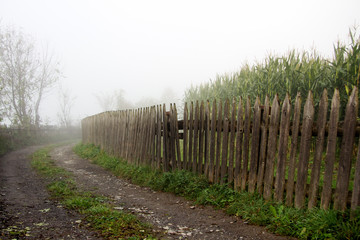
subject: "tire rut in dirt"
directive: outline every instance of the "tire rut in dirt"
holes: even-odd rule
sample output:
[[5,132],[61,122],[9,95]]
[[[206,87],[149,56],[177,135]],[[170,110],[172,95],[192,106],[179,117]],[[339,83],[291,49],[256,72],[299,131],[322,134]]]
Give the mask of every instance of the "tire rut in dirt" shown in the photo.
[[36,174],[30,165],[30,155],[41,147],[30,147],[9,153],[0,158],[0,217],[1,221],[0,226],[2,230],[0,233],[1,239],[98,239],[95,233],[88,230],[82,226],[81,216],[75,213],[66,210],[58,203],[51,200],[46,188],[46,182]]
[[94,191],[98,194],[106,196],[113,200],[116,209],[132,212],[151,224],[157,229],[164,233],[164,239],[271,239],[290,239],[287,237],[279,236],[266,232],[263,227],[249,225],[240,219],[234,216],[228,216],[223,211],[215,210],[209,206],[195,206],[192,202],[169,193],[157,192],[145,187],[139,187],[115,176],[108,171],[92,163],[88,160],[82,159],[73,153],[72,146],[64,146],[55,149],[51,154],[52,157],[58,165],[73,173],[78,186],[85,190]]

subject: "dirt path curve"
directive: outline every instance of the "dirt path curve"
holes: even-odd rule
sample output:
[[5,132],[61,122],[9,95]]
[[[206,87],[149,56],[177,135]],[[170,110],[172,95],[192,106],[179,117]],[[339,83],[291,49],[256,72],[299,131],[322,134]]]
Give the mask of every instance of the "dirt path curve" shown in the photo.
[[52,157],[58,165],[73,173],[75,180],[79,186],[85,189],[93,191],[111,198],[114,202],[117,208],[132,212],[140,216],[157,228],[164,232],[164,239],[268,239],[287,239],[289,238],[274,235],[267,232],[261,227],[247,225],[245,222],[236,217],[226,215],[223,211],[215,210],[211,207],[194,206],[193,203],[169,193],[156,192],[148,188],[136,186],[122,179],[116,177],[107,171],[100,167],[91,163],[87,160],[82,159],[73,153],[71,146],[63,146],[55,149],[51,154]]
[[66,210],[60,204],[50,200],[49,195],[46,190],[46,184],[36,173],[30,166],[30,155],[41,147],[29,147],[24,149],[9,153],[0,158],[0,239],[91,239],[97,239],[96,234],[85,229],[79,226],[79,220],[81,216]]

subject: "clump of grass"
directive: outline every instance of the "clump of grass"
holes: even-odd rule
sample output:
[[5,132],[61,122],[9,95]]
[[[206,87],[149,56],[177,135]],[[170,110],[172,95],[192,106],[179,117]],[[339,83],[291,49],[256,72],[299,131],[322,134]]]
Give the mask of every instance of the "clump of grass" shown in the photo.
[[311,209],[313,210],[298,209],[291,207],[287,207],[274,201],[266,201],[258,194],[251,194],[247,192],[237,192],[225,185],[209,184],[204,177],[196,175],[190,172],[176,170],[172,172],[161,172],[152,170],[149,167],[137,166],[129,164],[123,160],[109,156],[103,151],[93,145],[78,144],[73,150],[79,155],[86,158],[90,158],[93,162],[107,168],[116,175],[125,177],[135,183],[148,186],[156,190],[171,192],[185,197],[194,200],[197,204],[210,205],[223,209],[229,214],[239,216],[250,223],[265,226],[269,230],[275,233],[285,235],[296,237],[302,239],[360,239],[360,216],[358,213],[351,221],[349,212],[342,212],[331,210]]
[[32,166],[44,177],[49,181],[48,188],[53,198],[55,198],[63,204],[66,208],[74,210],[84,215],[84,219],[88,222],[91,228],[98,231],[103,238],[110,239],[154,239],[151,235],[151,226],[141,222],[133,215],[120,211],[114,209],[106,198],[87,192],[80,191],[71,177],[71,174],[62,168],[56,167],[49,155],[51,147],[47,147],[35,152],[32,157]]

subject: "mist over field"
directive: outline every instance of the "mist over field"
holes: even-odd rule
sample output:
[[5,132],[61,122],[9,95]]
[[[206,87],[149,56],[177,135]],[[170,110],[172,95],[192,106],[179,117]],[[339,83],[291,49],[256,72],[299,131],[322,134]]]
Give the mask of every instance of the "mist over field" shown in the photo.
[[[334,44],[340,39],[348,39],[349,28],[359,23],[358,9],[360,9],[360,1],[304,1],[300,2],[274,1],[241,2],[237,1],[184,1],[180,3],[165,1],[89,1],[47,1],[1,0],[0,5],[0,27],[3,33],[6,29],[12,29],[26,36],[26,41],[34,46],[36,53],[40,55],[46,52],[50,55],[57,71],[56,82],[44,92],[39,109],[39,120],[42,125],[61,125],[70,120],[71,124],[78,125],[81,118],[108,110],[142,107],[156,104],[174,102],[182,104],[187,90],[216,79],[217,75],[238,71],[244,64],[252,65],[261,62],[269,55],[285,55],[290,49],[309,50],[316,49],[321,56],[332,57]],[[62,119],[60,115],[67,115],[69,119]],[[4,115],[3,122],[10,124]]]

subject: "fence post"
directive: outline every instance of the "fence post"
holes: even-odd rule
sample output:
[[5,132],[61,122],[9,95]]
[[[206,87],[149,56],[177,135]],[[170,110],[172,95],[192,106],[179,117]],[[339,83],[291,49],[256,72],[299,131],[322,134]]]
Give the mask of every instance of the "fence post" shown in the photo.
[[210,148],[209,150],[210,142],[210,105],[209,101],[206,101],[205,112],[205,144],[204,151],[205,149],[204,158],[204,174],[208,179],[209,171],[209,160]]
[[221,155],[220,157],[221,149],[221,145],[222,127],[222,102],[221,100],[219,101],[218,110],[217,129],[217,140],[216,145],[217,143],[216,150],[216,154],[215,173],[215,183],[219,183],[220,169],[220,161]]
[[212,113],[211,118],[212,118],[211,123],[211,135],[210,146],[209,165],[209,180],[212,184],[213,183],[215,179],[214,176],[214,170],[215,154],[215,150],[216,144],[215,140],[216,134],[216,119],[217,107],[216,100],[213,101]]
[[193,118],[194,120],[193,114],[194,116],[194,111],[193,102],[191,102],[190,107],[190,112],[189,129],[189,148],[188,157],[188,161],[186,169],[190,171],[192,167],[193,147],[193,133],[194,123]]
[[297,176],[295,194],[295,208],[302,208],[304,204],[305,200],[307,178],[308,174],[308,164],[310,153],[310,147],[312,136],[312,131],[314,112],[313,100],[313,96],[310,90],[304,107],[302,127],[300,148],[298,169]]
[[350,175],[352,151],[354,142],[355,134],[356,122],[358,114],[358,91],[355,86],[350,96],[347,104],[344,122],[344,130],[340,152],[339,166],[338,175],[335,193],[334,205],[334,209],[344,211],[346,207]]
[[318,192],[320,173],[320,167],[322,159],[324,141],[325,137],[325,129],[327,117],[328,101],[327,91],[328,90],[324,89],[321,100],[319,104],[317,124],[317,135],[315,153],[313,162],[313,166],[311,172],[311,178],[309,192],[309,198],[308,207],[309,209],[315,207],[317,203]]
[[194,122],[194,141],[193,146],[194,144],[193,155],[193,162],[192,169],[193,173],[196,173],[197,169],[198,154],[199,146],[199,103],[200,102],[196,101],[195,109]]
[[268,133],[267,135],[269,124],[269,109],[270,105],[268,96],[265,97],[265,102],[264,109],[262,113],[261,131],[260,136],[260,147],[259,166],[257,180],[257,190],[259,194],[263,194],[263,184],[265,168],[266,155],[267,145],[267,140]]
[[291,132],[292,136],[291,137],[291,146],[289,163],[288,178],[286,189],[286,205],[288,206],[293,206],[294,186],[295,170],[296,160],[297,150],[298,140],[300,121],[301,101],[301,97],[300,93],[297,93],[297,96],[295,102],[292,127]]
[[236,148],[235,161],[234,182],[234,188],[237,192],[241,186],[241,175],[242,155],[243,134],[243,109],[242,98],[240,97],[239,99],[237,115],[237,122],[236,129],[237,127],[236,138]]
[[243,166],[241,170],[241,190],[244,191],[246,187],[247,181],[248,172],[249,152],[250,131],[251,113],[250,98],[248,97],[246,102],[245,111],[244,130],[243,149],[242,154],[243,152]]
[[250,167],[249,170],[249,187],[248,191],[253,194],[255,190],[256,181],[257,179],[259,150],[260,140],[260,125],[261,117],[260,100],[258,96],[255,101],[254,107],[253,122],[252,131],[252,135],[251,140],[252,138],[251,149]]
[[232,102],[231,118],[230,123],[230,129],[231,135],[230,133],[229,148],[229,157],[228,176],[228,182],[231,184],[234,180],[234,151],[235,141],[236,131],[235,133],[236,127],[236,102],[235,97]]
[[271,110],[268,141],[268,146],[266,162],[265,166],[266,166],[264,178],[264,191],[263,195],[265,200],[270,200],[272,195],[273,182],[274,174],[274,165],[276,152],[277,140],[277,136],[279,127],[280,113],[280,109],[278,95],[275,95],[272,105]]
[[201,101],[199,115],[200,113],[199,120],[199,155],[198,159],[197,170],[198,174],[202,174],[203,172],[203,168],[204,150],[204,142],[205,134],[204,129],[205,125],[204,120],[204,101]]
[[287,93],[282,107],[279,138],[278,153],[278,157],[276,173],[275,184],[275,200],[280,202],[283,201],[284,188],[285,182],[285,177],[286,163],[288,148],[289,131],[290,125],[291,106],[290,102],[290,98]]
[[185,101],[184,109],[183,126],[183,165],[183,169],[187,169],[188,161],[188,111],[187,104]]
[[220,182],[222,185],[225,181],[226,175],[228,171],[227,168],[228,148],[228,142],[229,122],[229,118],[228,120],[229,114],[229,100],[227,99],[224,106],[224,116],[223,125],[222,150],[221,169],[221,173]]

